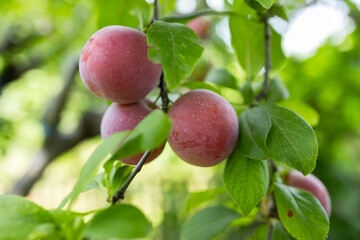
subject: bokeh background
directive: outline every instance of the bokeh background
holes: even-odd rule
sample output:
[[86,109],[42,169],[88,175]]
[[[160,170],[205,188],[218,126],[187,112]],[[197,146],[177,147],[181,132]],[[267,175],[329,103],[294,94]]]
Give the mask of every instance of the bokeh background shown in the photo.
[[[88,38],[104,24],[115,24],[135,17],[123,15],[120,6],[118,19],[105,19],[106,11],[118,6],[102,0],[0,0],[0,193],[14,193],[27,196],[31,200],[48,209],[55,208],[72,188],[83,164],[101,140],[99,136],[99,124],[107,103],[90,94],[82,83],[77,70],[77,61],[82,48]],[[319,143],[319,156],[314,174],[322,180],[329,190],[333,204],[329,239],[358,239],[360,235],[360,33],[360,2],[356,0],[300,1],[278,1],[288,8],[288,22],[275,18],[271,20],[272,26],[283,36],[282,47],[288,58],[283,68],[275,73],[289,89],[291,101],[307,104],[317,112],[318,122],[315,128]],[[213,189],[221,194],[223,164],[210,168],[202,168],[191,166],[179,160],[167,146],[159,158],[145,166],[127,192],[126,201],[134,204],[144,211],[154,224],[154,232],[150,239],[178,239],[180,229],[187,217],[198,209],[185,208],[191,192]],[[231,46],[227,17],[210,17],[212,24],[209,37],[203,43],[206,50],[190,79],[204,79],[210,66],[223,67],[235,75],[240,85],[244,83],[244,74],[237,64]],[[184,14],[199,10],[210,9],[222,11],[233,3],[229,0],[162,0],[160,16]],[[79,211],[86,211],[107,205],[106,197],[96,190],[82,194],[73,209]],[[246,239],[251,235],[242,224],[232,226],[220,239]],[[230,200],[224,194],[214,198],[210,192],[205,206]],[[149,97],[157,95],[156,91]]]

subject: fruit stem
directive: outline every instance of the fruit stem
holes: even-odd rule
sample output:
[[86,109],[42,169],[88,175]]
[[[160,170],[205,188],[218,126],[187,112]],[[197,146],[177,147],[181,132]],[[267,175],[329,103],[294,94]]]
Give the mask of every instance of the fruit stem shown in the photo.
[[264,24],[265,36],[265,67],[264,82],[262,91],[256,96],[256,100],[259,100],[265,97],[266,97],[268,91],[269,85],[269,73],[271,66],[271,31],[269,23],[269,11],[267,11],[264,16],[263,20]]

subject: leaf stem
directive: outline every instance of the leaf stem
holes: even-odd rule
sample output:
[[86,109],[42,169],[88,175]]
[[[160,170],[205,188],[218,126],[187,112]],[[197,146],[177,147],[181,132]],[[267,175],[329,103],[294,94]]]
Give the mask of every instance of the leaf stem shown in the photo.
[[267,11],[264,16],[263,21],[264,21],[265,39],[265,67],[264,82],[262,90],[256,97],[256,100],[259,100],[266,97],[268,91],[269,85],[269,73],[271,66],[271,31],[269,23],[269,11]]

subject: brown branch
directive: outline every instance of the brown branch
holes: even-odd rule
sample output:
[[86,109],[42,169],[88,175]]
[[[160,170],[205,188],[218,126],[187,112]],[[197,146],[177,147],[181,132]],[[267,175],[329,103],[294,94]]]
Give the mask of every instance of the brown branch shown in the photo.
[[159,0],[154,0],[154,10],[153,17],[153,21],[155,21],[159,19]]
[[64,152],[67,151],[84,139],[95,136],[99,134],[99,127],[101,119],[101,114],[85,113],[79,126],[71,135],[62,135],[57,131],[57,127],[60,120],[60,116],[67,102],[69,93],[73,82],[77,73],[77,60],[75,65],[74,63],[67,69],[67,73],[64,86],[60,94],[52,100],[47,110],[44,115],[44,124],[46,125],[47,133],[42,148],[34,155],[33,160],[29,168],[23,176],[15,183],[10,191],[10,193],[26,196],[28,194],[32,187],[41,176],[47,166],[55,159]]
[[160,96],[162,100],[162,104],[161,107],[162,111],[166,113],[168,112],[168,108],[169,104],[170,101],[168,97],[168,93],[165,80],[164,79],[164,75],[162,72],[160,79],[159,87],[160,89]]
[[91,113],[85,113],[82,121],[77,129],[72,134],[68,135],[61,135],[56,131],[47,137],[44,143],[42,148],[39,152],[34,155],[33,160],[31,165],[25,174],[15,183],[9,193],[25,196],[29,193],[34,184],[40,179],[46,167],[54,160],[63,153],[69,150],[79,143],[85,139],[95,136],[99,134],[99,127],[101,119],[102,114]]
[[143,155],[138,163],[134,169],[131,174],[118,192],[113,196],[112,201],[113,204],[117,203],[120,199],[124,199],[124,195],[131,182],[132,182],[135,177],[141,170],[145,162],[149,156],[151,152],[150,150],[147,150]]
[[266,97],[268,91],[269,85],[269,73],[271,66],[271,29],[269,23],[269,11],[267,11],[264,16],[264,20],[265,42],[265,70],[263,87],[261,92],[256,96],[256,100],[259,100],[265,97]]
[[217,16],[234,16],[242,18],[248,20],[257,22],[259,20],[252,18],[249,19],[248,16],[243,15],[235,12],[229,11],[222,11],[222,12],[210,10],[202,10],[204,11],[199,11],[187,14],[178,15],[174,16],[169,16],[161,18],[160,20],[168,22],[175,22],[191,20],[191,19],[202,16],[212,16],[210,15]]
[[274,238],[272,237],[273,231],[273,227],[274,227],[272,222],[270,222],[269,227],[267,238],[267,240],[271,240]]

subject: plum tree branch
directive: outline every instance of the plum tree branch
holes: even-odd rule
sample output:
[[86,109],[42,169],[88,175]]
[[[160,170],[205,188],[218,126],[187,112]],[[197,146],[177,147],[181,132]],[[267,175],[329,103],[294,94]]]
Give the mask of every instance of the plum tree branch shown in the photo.
[[254,21],[258,21],[256,20],[251,18],[250,20],[247,16],[234,12],[230,11],[222,11],[222,12],[211,10],[203,10],[205,11],[200,11],[187,14],[180,15],[174,16],[169,16],[161,18],[160,19],[160,20],[168,22],[174,22],[190,20],[193,18],[194,18],[202,16],[208,16],[212,15],[217,16],[233,16],[245,18],[247,20]]
[[[268,221],[269,223],[269,229],[267,237],[267,240],[272,240],[273,226],[274,228],[271,218],[276,218],[277,213],[277,209],[275,201],[274,191],[272,191],[269,196],[270,200],[269,202],[270,206],[268,215],[269,217]],[[272,186],[274,179],[274,175],[278,170],[278,169],[274,160],[270,159],[270,165],[271,183]]]
[[270,222],[269,227],[267,238],[267,240],[272,240],[273,239],[272,234],[273,236],[272,232],[273,234],[273,226],[274,228],[273,223]]
[[169,102],[170,101],[168,97],[168,93],[165,80],[164,79],[164,75],[162,72],[160,79],[159,87],[160,89],[160,96],[162,100],[162,104],[161,108],[163,112],[167,113],[168,112],[168,108]]
[[154,0],[154,8],[153,21],[155,21],[159,19],[159,2],[158,0]]
[[131,182],[132,182],[135,177],[141,170],[146,160],[149,156],[151,152],[151,150],[147,150],[143,155],[138,163],[126,181],[118,192],[113,196],[112,200],[112,204],[113,204],[117,203],[120,199],[124,199],[124,195]]
[[260,93],[256,96],[256,100],[259,100],[266,97],[268,91],[269,85],[269,74],[271,66],[271,29],[269,23],[269,11],[267,11],[264,16],[263,22],[264,20],[265,49],[265,70],[263,87]]
[[67,151],[80,142],[85,139],[98,135],[99,133],[98,125],[100,125],[101,118],[101,114],[86,112],[83,116],[83,118],[78,127],[74,132],[68,135],[60,134],[57,130],[58,122],[59,124],[61,114],[67,102],[69,93],[73,82],[77,73],[77,60],[75,65],[73,62],[66,70],[65,84],[61,92],[53,99],[44,115],[43,119],[46,131],[45,139],[42,148],[34,155],[33,160],[29,168],[21,178],[15,183],[10,191],[10,193],[24,196],[28,194],[32,187],[41,176],[48,165],[61,154],[66,151]]
[[[120,189],[120,190],[115,193],[111,200],[111,203],[114,204],[118,202],[119,200],[124,199],[124,195],[131,182],[132,182],[135,177],[141,170],[147,159],[151,153],[152,150],[147,150],[143,155],[130,175],[126,181]],[[162,108],[161,106],[162,111],[166,113],[168,110],[169,101],[168,94],[163,72],[162,71],[160,78],[159,89],[160,87],[160,96],[162,100]],[[152,20],[149,25],[150,27],[151,23],[158,19],[158,0],[154,0],[154,15]]]

